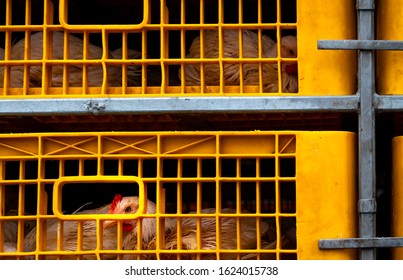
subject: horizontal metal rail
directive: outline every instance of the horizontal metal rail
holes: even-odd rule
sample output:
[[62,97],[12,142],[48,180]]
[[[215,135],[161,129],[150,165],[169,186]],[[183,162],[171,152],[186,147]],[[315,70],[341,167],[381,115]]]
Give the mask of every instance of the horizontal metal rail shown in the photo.
[[252,113],[265,112],[263,113],[288,112],[354,112],[358,110],[359,106],[359,99],[357,95],[352,95],[348,96],[322,96],[268,97],[183,97],[157,98],[126,98],[62,99],[6,99],[0,100],[0,116],[21,115],[55,115],[78,114],[145,114],[180,113]]
[[318,40],[318,49],[344,50],[403,50],[403,41],[393,40]]
[[319,240],[319,249],[342,249],[365,248],[398,247],[403,247],[403,238],[397,237],[396,238],[392,237],[379,237],[375,238],[358,238],[336,239],[325,239]]
[[389,112],[396,111],[402,111],[403,109],[403,92],[402,95],[381,95],[375,94],[374,97],[374,107],[377,111],[382,112],[391,111]]
[[[262,112],[268,113],[283,112],[356,112],[359,108],[360,104],[358,95],[350,95],[348,96],[312,96],[280,97],[204,97],[150,98],[96,98],[90,99],[86,98],[56,99],[6,99],[0,100],[0,116],[13,115],[37,115],[50,114],[54,115],[77,114],[115,114],[130,113],[134,114],[185,113],[191,113],[236,112],[245,113]],[[374,95],[373,107],[377,112],[400,111],[403,109],[403,92],[402,95]]]

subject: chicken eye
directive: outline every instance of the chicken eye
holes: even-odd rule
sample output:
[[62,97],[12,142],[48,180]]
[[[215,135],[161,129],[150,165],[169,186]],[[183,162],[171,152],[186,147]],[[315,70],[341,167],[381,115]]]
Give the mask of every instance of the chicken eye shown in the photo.
[[295,55],[295,52],[293,50],[289,50],[289,52],[291,55]]
[[125,213],[130,213],[132,210],[133,209],[129,206],[124,209]]

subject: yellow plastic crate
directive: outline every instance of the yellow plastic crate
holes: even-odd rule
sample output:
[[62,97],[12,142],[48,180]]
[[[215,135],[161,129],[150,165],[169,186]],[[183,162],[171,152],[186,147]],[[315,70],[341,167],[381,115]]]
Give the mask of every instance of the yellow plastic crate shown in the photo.
[[[398,81],[402,81],[403,76],[401,69],[403,58],[403,53],[399,51],[377,51],[377,92],[380,94],[403,94],[403,85]],[[403,14],[403,8],[400,1],[396,0],[390,1],[378,1],[376,8],[377,8],[377,40],[403,40],[403,36],[401,33],[403,26],[403,22],[402,18]]]
[[[393,162],[392,171],[392,236],[397,237],[403,237],[403,227],[401,223],[402,216],[403,212],[403,207],[401,202],[403,193],[402,192],[402,182],[403,178],[401,172],[402,174],[403,162],[402,164],[403,144],[403,139],[401,136],[393,138],[392,143],[392,158]],[[392,259],[403,259],[403,248],[392,248]]]
[[[44,259],[48,258],[119,259],[303,259],[352,259],[356,257],[356,250],[318,250],[318,240],[324,238],[341,238],[356,237],[356,135],[350,132],[252,131],[248,132],[154,132],[1,134],[0,140],[0,258],[23,259],[27,258]],[[108,214],[109,207],[88,211],[112,202],[116,194],[124,196],[140,196],[138,210],[135,214]],[[139,226],[135,227],[132,247],[127,245],[125,226],[126,221],[136,221],[138,225],[151,225],[147,230]],[[155,213],[145,211],[151,204],[156,203]],[[105,223],[112,220],[117,222],[115,226]],[[146,222],[155,221],[155,225]],[[129,212],[135,210],[124,208]]]
[[[87,1],[85,6],[79,0],[35,0],[19,1],[8,0],[0,2],[0,47],[5,48],[4,58],[0,57],[0,98],[116,97],[186,96],[259,95],[348,95],[356,93],[356,59],[354,51],[317,50],[317,39],[352,39],[356,37],[355,2],[347,0],[326,2],[318,0],[307,1],[289,0],[203,0],[168,1],[164,0],[122,1]],[[285,36],[298,37],[298,43],[288,42]],[[201,49],[193,42],[198,36],[203,43]],[[241,48],[244,54],[239,55]]]

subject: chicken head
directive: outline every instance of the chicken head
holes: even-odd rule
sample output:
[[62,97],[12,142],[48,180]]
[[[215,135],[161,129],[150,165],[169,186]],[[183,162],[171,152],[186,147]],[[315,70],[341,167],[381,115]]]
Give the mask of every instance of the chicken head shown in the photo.
[[[138,212],[140,202],[138,196],[123,197],[120,195],[116,195],[110,206],[109,211],[110,214],[134,214]],[[156,230],[156,225],[155,218],[144,218],[142,221],[142,239],[146,241],[154,237]],[[123,221],[123,231],[127,233],[133,232],[133,233],[137,234],[137,228],[138,218],[135,219]],[[146,204],[147,209],[146,214],[155,214],[156,210],[156,207],[154,203],[148,200]],[[117,221],[116,220],[112,221],[107,221],[104,223],[104,227],[107,228],[113,225],[116,225]]]

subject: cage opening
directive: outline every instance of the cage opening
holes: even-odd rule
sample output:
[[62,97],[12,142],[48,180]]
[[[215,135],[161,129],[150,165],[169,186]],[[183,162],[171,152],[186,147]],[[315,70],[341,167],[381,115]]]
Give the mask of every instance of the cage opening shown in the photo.
[[281,213],[296,213],[296,202],[295,204],[296,198],[296,185],[295,181],[280,181],[280,202],[281,200],[280,209]]
[[296,218],[294,217],[282,217],[280,220],[280,228],[281,234],[282,236],[286,236],[288,238],[282,239],[281,247],[285,249],[296,249],[297,247],[296,224]]
[[[120,24],[124,25],[131,24],[140,24],[146,15],[143,12],[144,1],[126,2],[128,1],[116,1],[112,2],[108,1],[90,0],[84,2],[76,0],[70,0],[63,2],[68,4],[64,7],[67,11],[68,16],[67,19],[68,24],[75,25],[101,25]],[[90,13],[96,9],[97,13]],[[95,14],[89,17],[88,14]]]
[[279,160],[279,176],[282,177],[295,177],[296,175],[296,161],[295,157],[280,157]]
[[[62,211],[66,214],[70,214],[80,209],[79,211],[83,211],[88,209],[92,209],[104,206],[104,205],[112,202],[114,196],[117,194],[124,196],[139,196],[138,183],[103,183],[97,182],[95,183],[79,183],[73,184],[69,183],[63,185],[62,194]],[[103,196],[95,195],[101,192]]]

